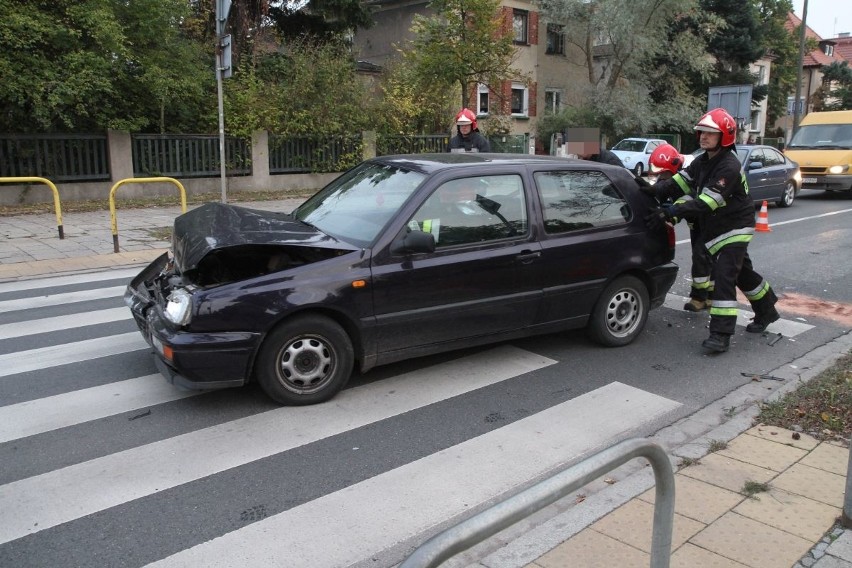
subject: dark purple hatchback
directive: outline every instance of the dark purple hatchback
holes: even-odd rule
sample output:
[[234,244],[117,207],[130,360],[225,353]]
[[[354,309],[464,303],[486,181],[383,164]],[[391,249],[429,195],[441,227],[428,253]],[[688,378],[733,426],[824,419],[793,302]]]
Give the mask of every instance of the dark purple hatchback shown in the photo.
[[382,157],[366,161],[343,174],[288,215],[210,202],[175,219],[172,255],[162,255],[130,283],[124,296],[143,335],[153,347],[158,368],[172,384],[199,389],[241,386],[254,379],[276,401],[287,404],[312,404],[330,399],[344,386],[356,365],[362,370],[403,359],[532,335],[585,327],[592,339],[608,347],[628,344],[642,332],[650,309],[661,305],[676,276],[673,230],[668,227],[651,232],[642,220],[651,204],[626,169],[584,161],[513,154],[426,154]]

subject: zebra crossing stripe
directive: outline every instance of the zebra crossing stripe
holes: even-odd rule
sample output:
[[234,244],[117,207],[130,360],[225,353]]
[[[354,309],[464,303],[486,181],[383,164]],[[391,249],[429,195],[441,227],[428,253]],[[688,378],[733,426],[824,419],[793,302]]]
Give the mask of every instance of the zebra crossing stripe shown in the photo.
[[325,566],[350,566],[382,556],[381,566],[400,561],[403,555],[440,528],[441,522],[450,524],[492,502],[552,473],[583,454],[599,449],[680,407],[679,403],[621,383],[615,382],[564,403],[452,447],[175,554],[148,566],[159,568],[195,566],[216,567],[242,566],[251,567],[286,566],[290,568],[314,568],[319,557]]
[[331,436],[450,398],[555,364],[554,360],[508,345],[503,346],[345,391],[326,404],[302,407],[284,407],[113,454],[4,485],[0,489],[0,544],[133,500]]
[[59,330],[69,329],[133,319],[130,310],[126,307],[114,308],[94,311],[13,323],[0,325],[0,340],[27,336]]
[[100,271],[66,276],[32,279],[28,280],[18,280],[10,282],[0,283],[0,294],[9,292],[13,292],[87,283],[92,282],[99,282],[105,280],[111,280],[124,278],[130,280],[141,272],[141,267]]
[[59,366],[142,349],[149,349],[148,345],[139,331],[70,343],[16,352],[0,355],[0,377],[36,370]]
[[0,313],[75,303],[98,300],[115,297],[122,297],[127,286],[114,286],[89,290],[54,294],[10,300],[0,301]]
[[0,443],[6,442],[122,413],[197,395],[205,391],[191,391],[178,389],[166,382],[159,373],[140,377],[11,405],[0,408]]
[[[771,333],[780,333],[786,337],[794,337],[809,330],[816,326],[782,318],[767,326],[767,331]],[[688,299],[681,296],[669,293],[667,294],[664,306],[674,310],[683,311],[683,305]],[[737,325],[744,327],[748,325],[755,314],[748,310],[739,308],[737,318]]]

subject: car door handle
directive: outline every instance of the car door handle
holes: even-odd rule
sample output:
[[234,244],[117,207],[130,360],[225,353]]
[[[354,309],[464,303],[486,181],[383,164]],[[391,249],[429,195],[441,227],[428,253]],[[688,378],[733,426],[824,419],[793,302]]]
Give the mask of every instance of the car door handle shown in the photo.
[[532,262],[541,256],[541,251],[525,251],[520,253],[517,257],[520,262],[524,264],[528,264]]

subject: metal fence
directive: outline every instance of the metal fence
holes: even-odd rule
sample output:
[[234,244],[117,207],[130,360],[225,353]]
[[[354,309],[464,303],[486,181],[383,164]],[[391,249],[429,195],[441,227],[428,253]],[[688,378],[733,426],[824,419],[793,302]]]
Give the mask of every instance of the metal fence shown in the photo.
[[[194,177],[214,177],[220,175],[219,146],[219,135],[141,134],[133,134],[132,139],[132,155],[134,176],[159,176],[187,178]],[[251,175],[251,150],[247,141],[241,138],[225,137],[226,175]]]
[[298,137],[270,134],[269,139],[269,170],[271,174],[318,172],[336,172],[345,170],[361,161],[363,144],[361,135],[313,137]]
[[[0,134],[0,177],[43,177],[58,182],[111,180],[107,135],[95,134],[71,135],[16,135]],[[219,135],[149,134],[132,134],[131,139],[131,153],[134,176],[185,178],[216,177],[220,175]],[[363,157],[364,141],[359,133],[347,136],[299,137],[269,134],[269,170],[270,174],[341,172],[359,163]],[[389,136],[380,134],[376,138],[376,155],[445,152],[450,140],[449,134],[433,135]],[[251,148],[249,142],[243,138],[225,137],[226,175],[235,176],[252,175]],[[492,152],[524,154],[529,151],[529,135],[489,136]]]
[[387,155],[422,153],[440,153],[445,152],[449,144],[450,139],[450,135],[378,135],[376,142],[376,156]]
[[0,138],[0,177],[41,177],[60,182],[81,181],[98,181],[110,179],[109,160],[106,135],[93,134],[40,134],[36,135],[16,134],[2,134]]

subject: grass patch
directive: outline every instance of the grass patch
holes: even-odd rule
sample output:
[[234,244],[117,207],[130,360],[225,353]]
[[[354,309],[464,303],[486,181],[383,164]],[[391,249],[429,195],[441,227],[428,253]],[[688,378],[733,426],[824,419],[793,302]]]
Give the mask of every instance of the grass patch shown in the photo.
[[[314,194],[318,190],[289,190],[259,191],[229,191],[227,195],[229,204],[250,201],[274,201],[287,198],[297,198],[304,199]],[[116,200],[116,210],[157,207],[171,207],[180,205],[180,197],[176,192],[174,195]],[[54,213],[53,202],[34,204],[0,205],[0,216]],[[109,210],[109,199],[61,202],[62,213],[76,213]],[[208,202],[221,200],[221,192],[217,193],[204,193],[192,195],[187,194],[187,205],[196,205]]]
[[852,433],[852,354],[848,353],[839,359],[829,368],[810,381],[801,385],[797,390],[786,395],[779,400],[762,404],[758,416],[754,419],[759,423],[794,430],[799,430],[819,440],[839,440],[848,441]]
[[763,483],[752,481],[746,481],[741,491],[742,494],[749,498],[753,498],[756,494],[769,491],[769,486],[767,483]]
[[698,465],[702,462],[697,458],[693,458],[683,457],[678,463],[678,468],[683,468],[688,467],[694,465]]
[[708,449],[711,453],[719,451],[726,449],[728,445],[726,441],[716,440],[710,440],[708,444]]

